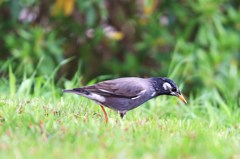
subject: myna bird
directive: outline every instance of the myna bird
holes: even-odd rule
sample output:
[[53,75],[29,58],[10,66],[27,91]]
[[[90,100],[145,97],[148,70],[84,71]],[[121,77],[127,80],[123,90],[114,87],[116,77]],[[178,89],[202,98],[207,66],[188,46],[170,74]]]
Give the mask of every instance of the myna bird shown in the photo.
[[175,96],[181,99],[185,103],[187,104],[187,102],[177,86],[173,81],[167,78],[163,77],[142,78],[134,77],[124,77],[126,78],[121,78],[100,82],[96,84],[90,86],[86,86],[81,88],[75,88],[71,90],[64,90],[64,92],[73,93],[83,96],[96,102],[100,105],[104,113],[105,121],[108,122],[108,116],[104,108],[104,106],[117,111],[120,113],[121,118],[123,118],[127,111],[131,110],[139,106],[149,100],[158,96],[162,95],[166,95]]

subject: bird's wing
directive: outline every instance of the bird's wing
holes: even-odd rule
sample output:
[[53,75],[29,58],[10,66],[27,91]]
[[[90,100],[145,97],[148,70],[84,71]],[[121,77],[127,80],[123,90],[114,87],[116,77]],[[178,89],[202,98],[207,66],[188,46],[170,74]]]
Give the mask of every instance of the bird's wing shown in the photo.
[[89,92],[95,93],[106,97],[109,96],[113,97],[132,98],[138,97],[138,96],[146,91],[146,81],[144,80],[139,81],[139,79],[138,78],[134,79],[125,78],[122,78],[118,79],[101,82],[91,86],[83,87],[83,89]]

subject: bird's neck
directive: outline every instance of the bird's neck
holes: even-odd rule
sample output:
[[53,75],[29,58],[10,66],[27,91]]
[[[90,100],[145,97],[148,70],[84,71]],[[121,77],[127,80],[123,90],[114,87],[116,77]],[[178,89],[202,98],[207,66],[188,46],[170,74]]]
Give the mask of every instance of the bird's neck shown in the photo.
[[155,96],[163,95],[165,91],[164,89],[163,91],[163,80],[161,78],[157,78],[153,77],[154,78],[150,78],[151,83],[156,92],[156,95]]

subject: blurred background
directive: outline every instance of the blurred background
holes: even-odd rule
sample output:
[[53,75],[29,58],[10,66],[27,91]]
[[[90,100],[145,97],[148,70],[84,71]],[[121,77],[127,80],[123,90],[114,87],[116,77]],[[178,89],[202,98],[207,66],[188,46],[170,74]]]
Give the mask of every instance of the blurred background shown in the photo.
[[[182,82],[186,93],[206,92],[213,89],[228,98],[236,99],[240,94],[239,66],[240,54],[240,0],[134,0],[130,1],[126,0],[51,0],[0,0],[0,66],[1,85],[10,82],[20,83],[30,77],[42,82],[52,75],[57,85],[61,85],[77,76],[83,85],[96,78],[104,79],[125,76],[138,76],[142,77],[157,76],[167,76],[172,78],[177,82]],[[38,85],[33,82],[29,85]],[[8,77],[14,74],[14,78]]]

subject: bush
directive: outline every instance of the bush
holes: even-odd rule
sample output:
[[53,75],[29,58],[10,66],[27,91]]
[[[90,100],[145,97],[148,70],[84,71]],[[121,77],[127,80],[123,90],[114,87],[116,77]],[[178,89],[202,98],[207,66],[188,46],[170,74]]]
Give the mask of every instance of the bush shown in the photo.
[[[0,2],[0,34],[5,36],[0,36],[1,64],[1,76],[7,76],[7,72],[9,64],[12,66],[13,70],[19,77],[24,73],[30,75],[37,69],[37,74],[48,76],[64,59],[73,58],[58,71],[57,81],[63,77],[72,78],[80,68],[83,78],[83,83],[101,75],[128,76],[171,76],[179,80],[183,78],[187,80],[188,90],[193,86],[200,88],[203,86],[210,88],[217,87],[220,91],[223,86],[232,88],[233,79],[236,84],[239,73],[239,48],[240,39],[239,32],[240,28],[239,21],[240,14],[238,10],[239,1],[226,1],[222,0],[216,1],[211,0],[185,1],[181,1],[177,3],[173,0],[169,1],[148,0],[136,1],[112,1],[104,0],[77,1],[71,0],[67,1],[61,0],[50,1],[28,0],[20,1],[4,1]],[[235,77],[229,79],[230,75]],[[239,88],[235,93],[239,92]]]

